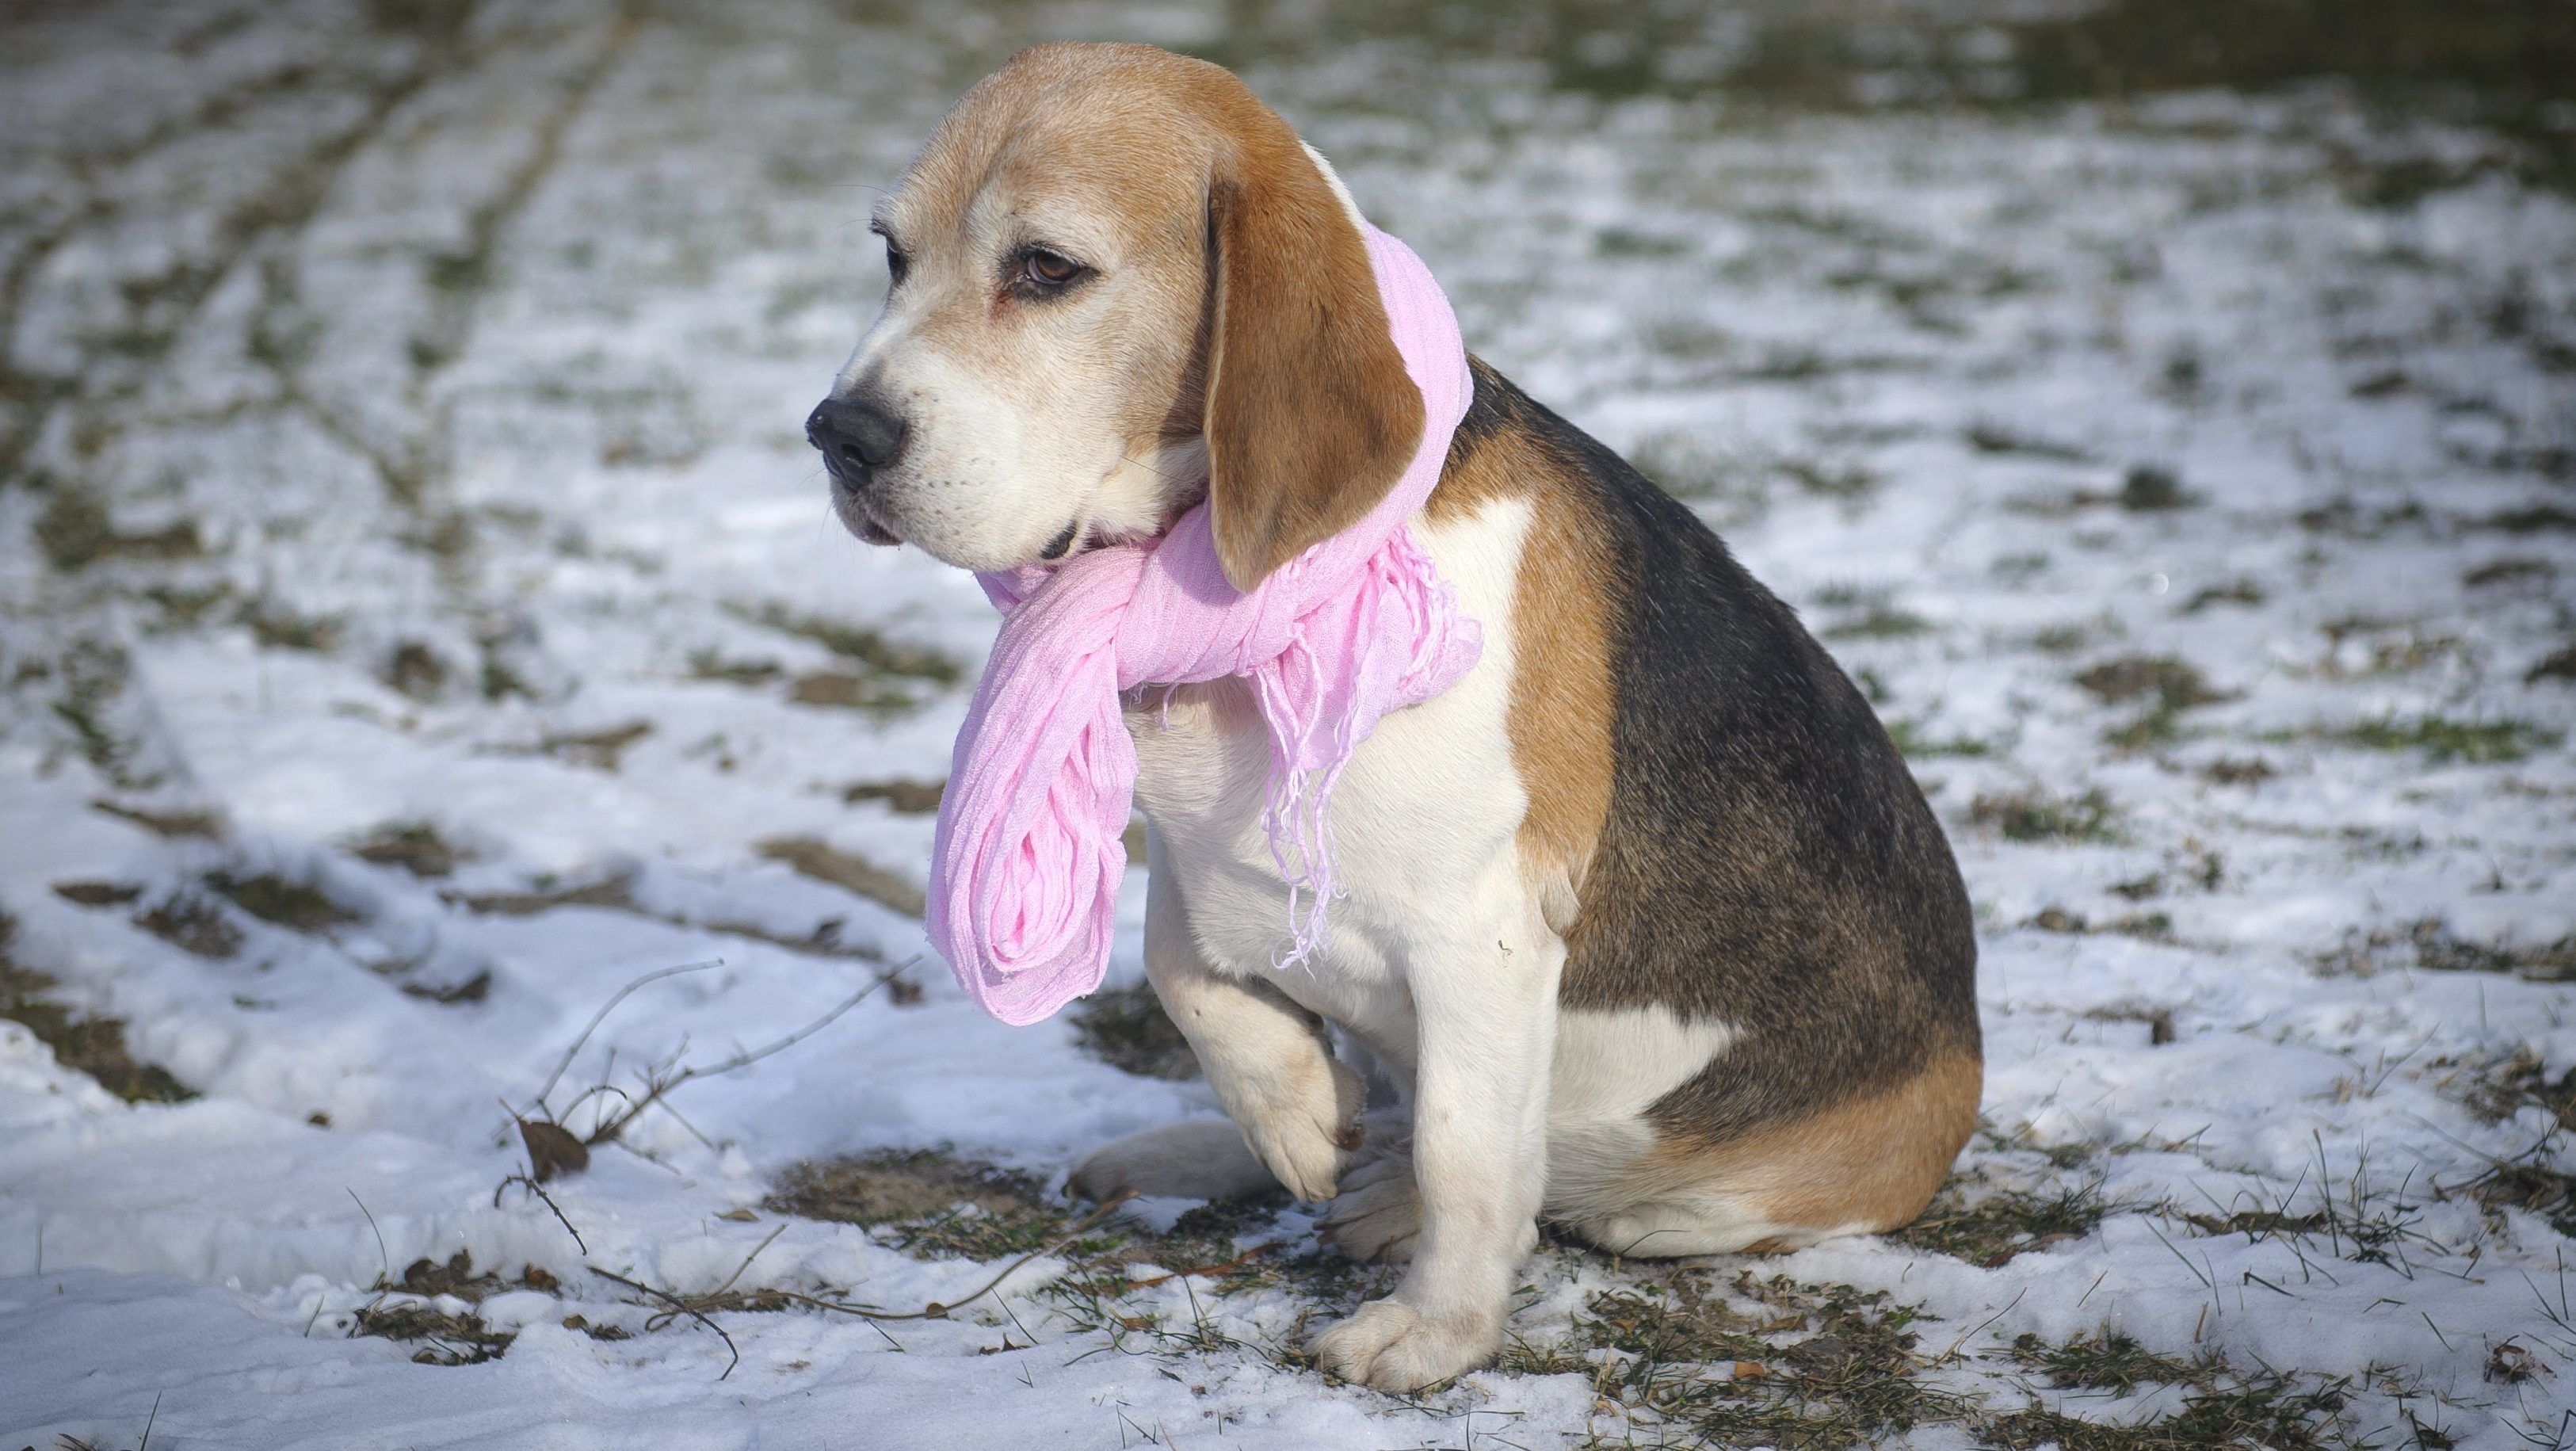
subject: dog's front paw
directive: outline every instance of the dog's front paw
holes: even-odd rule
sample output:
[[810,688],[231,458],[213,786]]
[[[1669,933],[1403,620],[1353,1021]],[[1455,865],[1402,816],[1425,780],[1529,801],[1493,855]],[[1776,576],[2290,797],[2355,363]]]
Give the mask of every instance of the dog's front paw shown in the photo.
[[1403,1262],[1412,1259],[1421,1224],[1421,1204],[1410,1158],[1400,1152],[1368,1158],[1347,1174],[1321,1221],[1321,1238],[1350,1258],[1365,1262]]
[[1501,1346],[1500,1320],[1481,1316],[1464,1319],[1426,1316],[1407,1303],[1391,1298],[1365,1303],[1355,1314],[1324,1332],[1315,1342],[1312,1350],[1319,1368],[1340,1379],[1390,1393],[1416,1392],[1486,1364]]
[[1280,1092],[1221,1094],[1230,1107],[1243,1106],[1236,1118],[1245,1140],[1259,1160],[1296,1199],[1312,1203],[1333,1199],[1341,1176],[1362,1139],[1358,1118],[1365,1096],[1364,1084],[1346,1064],[1319,1058],[1320,1069]]

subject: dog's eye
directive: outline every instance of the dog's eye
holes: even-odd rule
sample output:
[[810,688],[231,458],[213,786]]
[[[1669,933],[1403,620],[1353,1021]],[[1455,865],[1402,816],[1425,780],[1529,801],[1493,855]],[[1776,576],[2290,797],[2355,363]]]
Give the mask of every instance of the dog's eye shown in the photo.
[[886,246],[886,261],[889,277],[889,290],[901,284],[908,270],[909,258],[889,239]]
[[1059,253],[1043,248],[1031,248],[1023,258],[1018,280],[1035,290],[1043,292],[1060,289],[1074,281],[1088,270],[1083,265]]

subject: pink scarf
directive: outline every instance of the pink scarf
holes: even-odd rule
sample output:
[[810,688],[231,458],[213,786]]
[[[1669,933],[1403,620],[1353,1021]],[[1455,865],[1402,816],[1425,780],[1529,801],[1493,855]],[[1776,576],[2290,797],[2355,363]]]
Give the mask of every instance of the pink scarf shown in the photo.
[[1288,883],[1285,966],[1306,960],[1325,940],[1325,909],[1335,893],[1327,806],[1340,773],[1386,711],[1427,700],[1457,681],[1478,659],[1482,638],[1407,527],[1434,489],[1472,388],[1456,320],[1435,279],[1402,241],[1361,225],[1393,338],[1424,403],[1425,430],[1416,453],[1385,499],[1356,525],[1307,549],[1246,594],[1232,588],[1218,563],[1206,504],[1189,509],[1160,540],[1085,552],[1058,565],[978,577],[1006,618],[958,738],[938,823],[926,927],[970,997],[1012,1026],[1036,1023],[1100,984],[1107,965],[1138,762],[1119,696],[1142,685],[1195,683],[1236,675],[1251,681],[1272,750],[1264,819],[1274,860]]

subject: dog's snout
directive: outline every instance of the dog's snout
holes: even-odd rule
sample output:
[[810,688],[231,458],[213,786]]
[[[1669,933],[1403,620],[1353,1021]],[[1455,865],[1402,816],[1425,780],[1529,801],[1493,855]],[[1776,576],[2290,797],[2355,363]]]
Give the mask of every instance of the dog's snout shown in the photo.
[[835,396],[817,406],[807,420],[807,437],[852,484],[862,481],[867,470],[882,469],[897,461],[905,448],[908,430],[906,419],[873,392],[862,392],[845,397]]

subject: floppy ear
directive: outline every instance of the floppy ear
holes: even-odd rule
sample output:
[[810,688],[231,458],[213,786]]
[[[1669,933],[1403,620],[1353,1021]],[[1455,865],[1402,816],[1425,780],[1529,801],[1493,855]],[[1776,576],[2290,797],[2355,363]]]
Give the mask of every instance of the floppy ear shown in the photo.
[[1218,557],[1232,585],[1247,592],[1301,551],[1358,521],[1385,496],[1420,444],[1425,409],[1392,338],[1361,234],[1315,162],[1280,118],[1261,107],[1253,124],[1237,130],[1232,162],[1220,162],[1209,199],[1214,309],[1203,432],[1209,456],[1211,523]]

